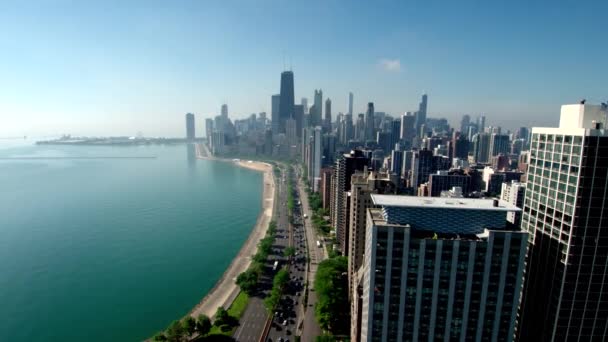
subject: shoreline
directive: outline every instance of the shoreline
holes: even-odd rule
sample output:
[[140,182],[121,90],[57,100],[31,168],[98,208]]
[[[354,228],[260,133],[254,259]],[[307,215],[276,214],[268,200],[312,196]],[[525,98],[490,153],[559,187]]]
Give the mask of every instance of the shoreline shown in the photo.
[[235,282],[238,275],[248,269],[251,263],[253,256],[257,250],[258,243],[266,234],[268,226],[273,216],[273,212],[276,186],[273,171],[272,165],[267,163],[256,161],[243,161],[241,160],[237,162],[227,159],[212,157],[204,144],[196,144],[196,153],[197,159],[203,159],[228,162],[232,162],[240,167],[249,169],[263,173],[263,181],[262,202],[261,211],[251,232],[239,251],[216,283],[194,308],[189,313],[189,315],[196,318],[199,314],[204,314],[212,318],[218,307],[222,306],[226,309],[230,306],[240,291],[240,289]]

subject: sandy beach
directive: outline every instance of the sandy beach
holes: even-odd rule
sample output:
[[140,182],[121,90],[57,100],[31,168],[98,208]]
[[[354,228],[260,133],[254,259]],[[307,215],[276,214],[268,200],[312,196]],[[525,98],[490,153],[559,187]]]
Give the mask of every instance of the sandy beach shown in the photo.
[[210,159],[214,160],[232,162],[242,167],[258,171],[263,172],[262,210],[252,231],[239,252],[228,267],[222,276],[215,285],[203,299],[194,308],[189,314],[195,317],[202,313],[212,318],[219,306],[228,308],[238,294],[240,290],[235,281],[238,275],[246,270],[251,263],[251,259],[257,250],[257,244],[265,235],[273,214],[275,187],[275,182],[273,174],[273,168],[271,164],[254,161],[234,161],[227,159],[223,159],[212,157],[206,147],[201,144],[197,144],[197,158],[202,159]]

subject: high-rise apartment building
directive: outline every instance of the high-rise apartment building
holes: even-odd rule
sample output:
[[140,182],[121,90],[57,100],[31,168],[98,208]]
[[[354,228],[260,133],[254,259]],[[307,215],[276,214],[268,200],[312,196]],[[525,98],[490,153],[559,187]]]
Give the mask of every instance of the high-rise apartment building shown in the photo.
[[320,183],[320,172],[322,164],[322,128],[319,126],[313,128],[313,140],[312,173],[311,173],[313,181],[313,191],[318,192]]
[[344,155],[336,161],[334,171],[334,177],[332,197],[335,203],[330,210],[333,208],[333,212],[330,212],[331,222],[336,230],[336,235],[340,248],[341,253],[348,256],[348,238],[349,218],[347,209],[348,201],[348,193],[351,187],[351,177],[357,171],[366,171],[370,161],[360,150],[354,150],[349,153]]
[[417,189],[422,183],[427,182],[430,174],[437,171],[437,170],[434,164],[434,160],[433,151],[425,149],[418,151],[414,151],[412,157],[411,170],[411,174],[410,187]]
[[290,146],[292,146],[296,145],[298,141],[297,132],[297,127],[296,120],[292,118],[290,118],[285,121],[286,133],[286,135],[287,141]]
[[458,187],[462,190],[463,194],[468,194],[470,190],[471,177],[463,173],[453,172],[442,170],[430,175],[427,188],[428,188],[428,196],[433,197],[440,197],[442,191],[448,191],[454,187]]
[[186,121],[186,133],[187,139],[191,141],[195,140],[195,118],[194,114],[190,113],[187,113],[185,117]]
[[301,99],[301,104],[303,108],[305,116],[307,114],[309,114],[308,99],[304,97],[302,98]]
[[500,154],[508,154],[510,151],[510,139],[508,135],[495,133],[491,134],[490,143],[490,149],[488,157],[488,160],[491,160],[491,158]]
[[313,126],[321,126],[322,124],[322,105],[323,107],[322,98],[323,94],[321,89],[317,90],[315,88],[314,95],[314,100],[313,107],[311,107],[310,114],[310,125]]
[[275,94],[277,95],[272,95],[271,100],[271,125],[272,133],[277,136],[280,132],[279,127],[280,129],[280,119],[279,114],[280,102],[280,98],[281,98],[280,94]]
[[298,138],[302,138],[302,132],[304,125],[304,109],[302,105],[294,105],[294,111],[293,118],[296,122],[296,134]]
[[[517,181],[511,181],[510,183],[506,182],[502,184],[502,190],[500,195],[500,199],[507,202],[512,204],[519,208],[523,208],[525,191],[526,191],[526,183],[521,183]],[[521,222],[521,212],[509,212],[507,215],[507,221],[511,223],[516,226],[520,226]]]
[[416,135],[416,115],[412,112],[407,112],[401,116],[401,126],[400,139],[404,145],[404,149],[411,149],[413,141]]
[[208,118],[206,119],[205,120],[205,131],[208,144],[209,143],[210,143],[212,134],[214,129],[213,120],[214,119]]
[[473,136],[472,144],[473,142],[473,152],[476,163],[489,163],[490,145],[490,134],[486,133],[478,133]]
[[608,107],[584,104],[562,105],[559,128],[533,128],[522,224],[522,228],[530,233],[529,253],[527,262],[525,291],[523,296],[520,336],[520,341],[608,341],[608,131],[606,131]]
[[352,92],[349,92],[348,112],[351,116],[352,118],[353,112],[353,104],[354,96]]
[[286,120],[293,117],[294,105],[294,75],[292,71],[285,71],[281,73],[280,95],[279,112],[279,133],[285,133],[285,124]]
[[[349,201],[349,248],[348,268],[349,298],[354,299],[358,298],[356,283],[356,272],[361,267],[364,255],[366,222],[366,215],[367,209],[372,207],[371,194],[385,194],[394,193],[397,186],[393,183],[389,174],[385,173],[361,171],[356,171],[351,178],[351,187]],[[356,329],[352,334],[357,335],[359,325],[352,327]],[[352,310],[356,304],[356,301],[351,300]]]
[[496,200],[453,198],[430,198],[371,194],[373,209],[367,209],[365,248],[362,264],[356,275],[358,296],[351,312],[352,325],[360,324],[360,332],[350,337],[352,341],[513,341],[518,321],[518,309],[523,280],[524,261],[526,253],[527,233],[507,224],[505,214],[519,209],[508,203]]

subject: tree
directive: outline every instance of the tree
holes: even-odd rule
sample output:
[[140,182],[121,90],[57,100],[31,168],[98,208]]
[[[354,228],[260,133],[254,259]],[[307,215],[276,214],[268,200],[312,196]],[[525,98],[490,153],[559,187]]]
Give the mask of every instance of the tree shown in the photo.
[[187,316],[187,317],[183,319],[181,323],[183,332],[189,336],[191,336],[195,331],[196,327],[196,323],[194,318],[190,316]]
[[347,273],[348,262],[346,257],[336,257],[325,260],[319,264],[315,278],[315,290],[317,294],[318,301],[315,307],[315,315],[318,322],[322,329],[327,330],[335,334],[344,334],[348,333],[349,327],[347,322],[350,322],[349,312],[340,308],[348,307],[348,283],[346,275]]
[[295,248],[290,246],[290,247],[285,248],[284,252],[284,256],[289,257],[295,255]]
[[180,321],[176,320],[171,323],[166,332],[168,342],[169,341],[178,342],[181,340],[183,333],[182,325],[181,325]]
[[220,306],[217,310],[215,315],[213,325],[218,327],[224,324],[229,320],[229,316],[227,312],[224,308]]
[[289,274],[287,270],[283,269],[279,270],[281,271],[278,271],[273,280],[273,289],[275,288],[280,291],[289,280]]
[[243,272],[237,276],[236,283],[241,289],[241,290],[248,294],[252,294],[255,290],[257,286],[258,278],[258,274],[251,268]]
[[153,341],[167,341],[167,337],[165,336],[164,332],[159,332],[153,336]]
[[210,331],[212,324],[211,326],[211,321],[209,317],[203,314],[200,314],[197,318],[196,326],[196,330],[202,335],[206,335]]

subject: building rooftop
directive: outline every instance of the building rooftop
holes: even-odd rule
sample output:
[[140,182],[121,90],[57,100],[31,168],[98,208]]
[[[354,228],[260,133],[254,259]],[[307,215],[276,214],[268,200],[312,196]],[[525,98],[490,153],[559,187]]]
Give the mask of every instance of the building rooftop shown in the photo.
[[[486,199],[460,198],[423,197],[413,196],[388,195],[372,194],[371,197],[374,204],[379,206],[400,207],[440,208],[451,209],[476,210],[486,210],[495,211],[514,212],[521,211],[521,209],[505,201],[500,200]],[[494,206],[496,200],[498,206]]]

